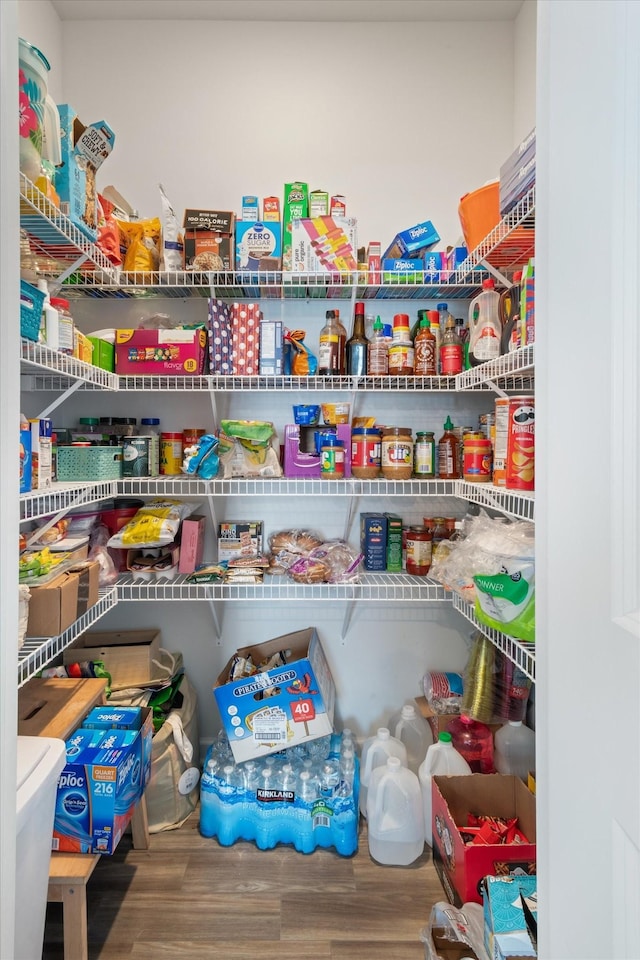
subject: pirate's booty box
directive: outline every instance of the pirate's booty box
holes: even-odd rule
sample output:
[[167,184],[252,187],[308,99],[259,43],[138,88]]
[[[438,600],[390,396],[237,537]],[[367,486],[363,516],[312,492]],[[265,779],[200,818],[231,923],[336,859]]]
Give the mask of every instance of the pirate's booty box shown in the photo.
[[214,695],[236,762],[258,758],[332,733],[335,698],[335,685],[315,627],[307,628],[259,644],[239,649],[227,664],[216,681]]

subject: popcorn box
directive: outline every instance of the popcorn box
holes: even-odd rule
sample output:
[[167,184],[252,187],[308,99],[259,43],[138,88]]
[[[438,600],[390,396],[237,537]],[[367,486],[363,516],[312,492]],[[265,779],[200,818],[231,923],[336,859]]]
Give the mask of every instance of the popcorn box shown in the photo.
[[227,683],[233,659],[228,662],[216,681],[214,696],[236,761],[241,762],[266,755],[331,734],[335,704],[335,685],[315,627],[307,628],[259,644],[238,650],[236,656],[251,657],[257,665],[282,650],[287,653],[286,665]]
[[208,299],[208,322],[207,327],[210,374],[231,374],[233,369],[232,364],[232,335],[231,312],[229,304],[222,300]]
[[320,273],[329,271],[340,272],[349,272],[357,270],[357,222],[356,218],[326,217],[297,219],[292,224],[292,261],[291,268],[293,272]]
[[261,313],[259,305],[254,303],[233,303],[231,311],[232,345],[232,371],[234,375],[257,375],[259,371],[260,339],[260,323]]
[[138,329],[124,329],[116,330],[115,356],[115,370],[118,375],[199,375],[203,373],[205,360],[206,332],[204,326],[193,329],[184,329],[176,328],[168,330]]

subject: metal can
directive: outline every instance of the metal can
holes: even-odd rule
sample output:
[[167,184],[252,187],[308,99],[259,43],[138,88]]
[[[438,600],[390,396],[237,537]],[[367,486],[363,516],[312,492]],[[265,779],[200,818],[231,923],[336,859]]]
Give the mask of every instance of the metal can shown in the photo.
[[463,479],[468,482],[483,482],[490,483],[492,478],[492,450],[491,441],[482,434],[467,434],[464,439],[463,460]]
[[183,434],[174,432],[161,433],[160,446],[160,475],[178,475],[182,473]]
[[414,475],[419,478],[431,478],[435,477],[435,441],[433,432],[422,431],[416,433],[416,440],[414,446]]
[[506,467],[506,489],[525,490],[534,490],[535,478],[535,400],[532,395],[509,397],[508,416],[508,437]]
[[184,428],[182,433],[183,441],[183,445],[185,449],[190,446],[193,446],[197,444],[200,437],[206,434],[206,430],[203,428]]
[[430,569],[432,557],[432,535],[426,526],[413,526],[408,529],[406,540],[406,572],[411,575],[426,576]]
[[493,455],[493,485],[506,486],[506,471],[509,424],[509,397],[500,397],[495,400],[494,444]]

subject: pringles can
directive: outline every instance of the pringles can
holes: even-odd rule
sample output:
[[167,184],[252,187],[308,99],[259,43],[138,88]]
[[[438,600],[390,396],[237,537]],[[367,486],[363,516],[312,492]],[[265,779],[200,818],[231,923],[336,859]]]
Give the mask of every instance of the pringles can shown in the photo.
[[508,401],[508,431],[506,473],[506,488],[516,490],[534,490],[535,470],[535,401],[532,395],[510,397]]

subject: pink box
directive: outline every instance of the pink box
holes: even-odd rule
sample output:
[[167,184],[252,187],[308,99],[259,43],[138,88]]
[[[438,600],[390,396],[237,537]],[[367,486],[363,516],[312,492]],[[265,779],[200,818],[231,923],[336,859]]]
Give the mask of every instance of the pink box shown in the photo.
[[233,374],[237,376],[259,374],[260,337],[260,326],[261,313],[259,305],[255,303],[233,303],[231,311],[232,345],[232,366]]
[[329,432],[335,432],[340,440],[344,441],[345,453],[344,475],[346,479],[351,477],[351,428],[349,424],[339,424],[334,427],[302,426],[294,424],[284,426],[284,476],[289,477],[308,477],[321,478],[321,457],[310,451],[311,443],[314,431]]
[[182,522],[181,530],[180,553],[178,570],[179,574],[188,574],[194,572],[196,568],[202,561],[204,546],[205,516],[193,515]]
[[120,375],[199,375],[203,373],[205,358],[206,332],[204,326],[192,329],[178,329],[165,330],[143,329],[116,329],[115,356],[115,372]]

